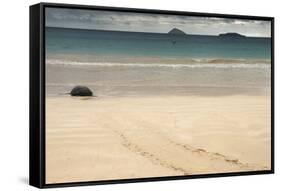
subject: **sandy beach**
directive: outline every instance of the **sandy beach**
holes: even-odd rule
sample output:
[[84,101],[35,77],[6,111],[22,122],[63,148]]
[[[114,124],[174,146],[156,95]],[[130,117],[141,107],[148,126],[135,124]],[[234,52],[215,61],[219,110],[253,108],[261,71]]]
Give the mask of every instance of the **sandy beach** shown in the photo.
[[[264,170],[271,170],[271,86],[272,54],[271,23],[265,20],[256,22],[231,18],[226,19],[204,16],[192,16],[121,12],[123,11],[83,10],[75,11],[75,9],[61,11],[56,8],[46,8],[45,36],[45,83],[46,109],[45,114],[46,158],[46,184],[155,177],[226,173],[233,172],[248,172]],[[93,97],[79,97],[79,96],[94,95]]]
[[161,96],[127,97],[110,97],[76,98],[68,96],[51,96],[46,98],[46,183],[52,183],[86,181],[151,177],[229,172],[249,171],[270,169],[270,132],[270,96],[229,95],[231,96]]

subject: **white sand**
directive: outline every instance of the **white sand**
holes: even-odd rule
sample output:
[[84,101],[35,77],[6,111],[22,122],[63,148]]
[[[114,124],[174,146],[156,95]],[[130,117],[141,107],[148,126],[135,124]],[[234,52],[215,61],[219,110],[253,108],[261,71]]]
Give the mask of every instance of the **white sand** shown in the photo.
[[86,99],[66,97],[47,97],[46,102],[46,183],[52,183],[132,178],[179,175],[199,174],[270,169],[270,140],[270,97],[262,96],[229,96],[205,97],[201,96],[173,97],[163,97],[97,98]]

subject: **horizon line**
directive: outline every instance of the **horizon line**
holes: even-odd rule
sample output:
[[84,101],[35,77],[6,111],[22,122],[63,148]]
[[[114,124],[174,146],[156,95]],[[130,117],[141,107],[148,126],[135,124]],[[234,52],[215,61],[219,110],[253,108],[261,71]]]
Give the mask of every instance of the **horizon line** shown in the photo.
[[[238,34],[242,36],[241,38],[271,38],[271,37],[253,36],[249,36],[239,33],[231,31],[217,34],[218,35],[204,34],[191,34],[186,33],[182,30],[176,27],[173,28],[169,31],[165,33],[157,32],[147,32],[135,31],[131,31],[113,30],[98,29],[82,28],[77,28],[65,27],[49,26],[45,26],[45,28],[55,28],[64,29],[81,30],[98,31],[118,32],[136,33],[140,33],[155,34],[169,34],[170,31],[174,29],[177,29],[185,33],[186,34],[182,34],[183,36],[186,35],[203,36],[208,36],[219,37],[219,35],[224,34],[234,33]],[[176,35],[178,34],[173,34]],[[181,36],[180,34],[179,36]]]

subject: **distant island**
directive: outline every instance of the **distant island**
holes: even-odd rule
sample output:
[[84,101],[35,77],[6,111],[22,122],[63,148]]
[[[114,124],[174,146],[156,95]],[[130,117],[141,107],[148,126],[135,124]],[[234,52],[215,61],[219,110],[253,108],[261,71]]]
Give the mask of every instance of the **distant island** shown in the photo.
[[238,33],[223,33],[218,35],[221,37],[225,37],[238,38],[243,38],[247,36],[243,35],[242,35]]
[[177,28],[174,28],[168,32],[168,34],[177,35],[186,35],[186,33],[181,30]]

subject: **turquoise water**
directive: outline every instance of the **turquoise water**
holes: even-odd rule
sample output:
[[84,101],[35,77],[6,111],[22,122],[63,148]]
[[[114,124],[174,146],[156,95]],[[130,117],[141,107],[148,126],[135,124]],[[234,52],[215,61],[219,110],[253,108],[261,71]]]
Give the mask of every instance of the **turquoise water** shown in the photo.
[[270,59],[271,53],[271,49],[270,38],[227,38],[215,36],[185,35],[175,35],[151,33],[114,32],[110,31],[102,31],[73,29],[51,28],[46,28],[46,46],[47,54],[52,55],[62,54],[91,55],[116,55],[121,56],[158,57],[167,58],[171,57],[182,58],[193,58],[234,59]]
[[213,36],[185,35],[184,36],[163,34],[102,31],[70,29],[46,28],[46,89],[47,95],[58,95],[69,91],[76,85],[85,85],[90,87],[98,97],[111,96],[121,96],[170,95],[207,95],[211,96],[244,94],[251,95],[270,94],[271,67],[270,62],[271,49],[270,38],[226,38]]

